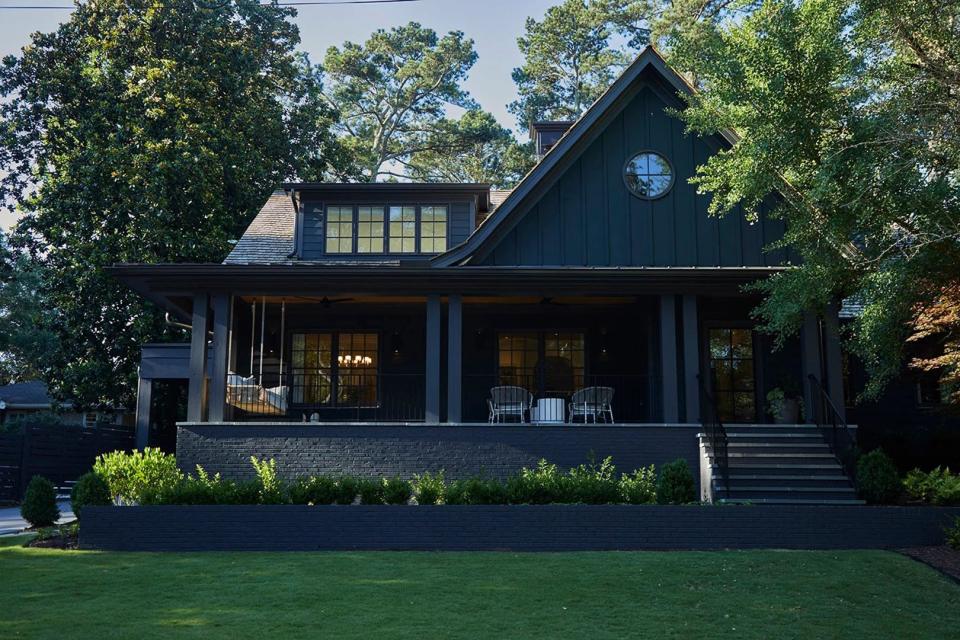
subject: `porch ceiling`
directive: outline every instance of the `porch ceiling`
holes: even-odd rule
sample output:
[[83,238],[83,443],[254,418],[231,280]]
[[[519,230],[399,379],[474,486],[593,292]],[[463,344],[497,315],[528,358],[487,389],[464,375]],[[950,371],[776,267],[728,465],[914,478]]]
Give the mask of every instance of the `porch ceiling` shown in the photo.
[[228,293],[232,295],[311,298],[338,297],[344,294],[396,298],[451,293],[492,298],[514,296],[541,299],[546,296],[570,298],[589,297],[617,297],[657,294],[691,294],[734,295],[740,293],[742,286],[785,270],[781,267],[695,267],[673,268],[485,267],[432,268],[423,266],[390,267],[357,265],[343,266],[308,264],[277,265],[173,264],[152,265],[124,264],[107,269],[109,273],[158,305],[183,317],[190,313],[191,296],[196,293]]

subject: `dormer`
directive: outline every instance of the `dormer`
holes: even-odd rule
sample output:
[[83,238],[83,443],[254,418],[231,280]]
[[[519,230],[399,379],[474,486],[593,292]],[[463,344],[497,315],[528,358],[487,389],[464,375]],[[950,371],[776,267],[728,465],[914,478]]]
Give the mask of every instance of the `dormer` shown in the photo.
[[531,140],[534,142],[537,154],[537,158],[541,159],[559,140],[570,128],[574,123],[571,121],[534,121],[530,126]]
[[432,257],[466,240],[476,227],[478,215],[485,215],[490,209],[490,186],[485,184],[424,183],[375,183],[353,184],[297,183],[283,186],[291,195],[297,213],[294,238],[295,258],[313,261],[393,261]]

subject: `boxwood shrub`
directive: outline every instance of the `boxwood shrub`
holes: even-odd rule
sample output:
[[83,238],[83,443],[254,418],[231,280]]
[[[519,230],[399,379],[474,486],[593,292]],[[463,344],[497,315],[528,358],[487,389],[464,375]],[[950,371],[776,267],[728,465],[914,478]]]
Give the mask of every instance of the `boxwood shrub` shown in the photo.
[[109,488],[105,480],[95,473],[91,471],[80,476],[71,491],[71,504],[74,515],[80,520],[82,512],[86,506],[106,506],[112,504]]
[[895,503],[900,496],[902,486],[896,466],[888,455],[881,449],[876,449],[858,458],[856,466],[856,477],[858,493],[866,502],[873,504],[888,504]]
[[22,517],[33,527],[49,527],[55,524],[60,516],[56,498],[56,490],[51,481],[44,477],[37,475],[28,483],[20,510]]

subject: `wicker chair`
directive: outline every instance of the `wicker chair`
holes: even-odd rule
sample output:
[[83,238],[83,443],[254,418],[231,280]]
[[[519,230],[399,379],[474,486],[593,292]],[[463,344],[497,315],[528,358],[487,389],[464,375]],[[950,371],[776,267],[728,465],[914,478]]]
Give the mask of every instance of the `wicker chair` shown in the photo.
[[505,416],[516,416],[521,423],[525,423],[533,404],[533,395],[524,388],[515,386],[498,386],[490,389],[490,397],[488,401],[489,416],[487,422],[494,423],[502,422]]
[[569,409],[571,423],[578,417],[582,417],[585,423],[592,421],[597,424],[599,418],[605,422],[614,423],[614,417],[612,407],[612,399],[615,391],[612,387],[598,386],[591,386],[576,391],[571,397]]

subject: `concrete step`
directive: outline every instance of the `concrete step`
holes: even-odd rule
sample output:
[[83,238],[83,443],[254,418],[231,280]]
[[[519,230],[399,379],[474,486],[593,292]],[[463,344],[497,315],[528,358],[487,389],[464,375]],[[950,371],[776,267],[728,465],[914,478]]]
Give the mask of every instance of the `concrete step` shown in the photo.
[[845,475],[821,475],[809,474],[793,475],[785,474],[781,475],[771,474],[729,474],[730,487],[739,489],[757,486],[806,487],[831,487],[845,489],[849,489],[853,486]]
[[822,453],[785,453],[765,452],[761,453],[753,452],[728,451],[728,460],[730,464],[827,464],[836,462],[835,457],[830,452]]
[[728,454],[737,453],[794,453],[798,454],[817,453],[823,453],[832,454],[828,444],[821,442],[743,442],[730,440],[727,446]]
[[839,506],[852,505],[862,505],[866,503],[863,500],[855,499],[818,499],[796,498],[773,498],[751,499],[728,499],[723,498],[715,500],[719,504],[770,504],[793,505],[835,505]]
[[795,487],[773,486],[731,488],[728,495],[724,493],[721,485],[714,489],[727,499],[747,500],[768,499],[803,499],[816,500],[823,499],[827,500],[836,499],[856,499],[856,494],[851,487],[840,488],[820,487]]
[[[774,464],[764,463],[754,464],[732,463],[728,466],[728,473],[732,475],[737,474],[756,474],[770,476],[796,476],[800,475],[819,476],[834,476],[843,474],[842,468],[837,462],[818,464]],[[715,470],[717,465],[711,465]]]

